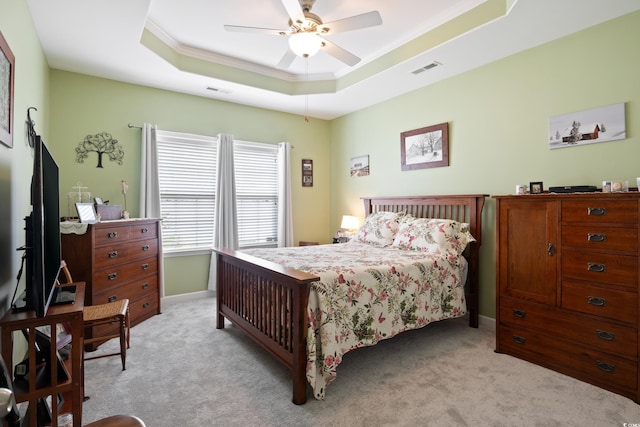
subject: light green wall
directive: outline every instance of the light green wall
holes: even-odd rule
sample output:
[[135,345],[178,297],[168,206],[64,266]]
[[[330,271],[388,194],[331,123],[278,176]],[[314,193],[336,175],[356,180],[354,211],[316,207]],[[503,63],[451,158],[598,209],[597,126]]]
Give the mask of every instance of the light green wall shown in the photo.
[[[137,215],[139,145],[139,130],[127,129],[127,123],[155,122],[163,129],[207,134],[232,133],[236,138],[269,142],[290,141],[295,147],[292,160],[295,240],[329,241],[343,213],[362,215],[361,196],[378,195],[469,193],[503,194],[512,192],[515,184],[541,180],[548,185],[579,184],[598,184],[604,179],[630,179],[640,175],[638,138],[640,85],[640,50],[636,45],[640,37],[640,13],[632,14],[511,57],[329,122],[314,119],[308,125],[299,116],[216,101],[66,72],[48,69],[25,1],[0,0],[0,28],[16,56],[16,132],[13,150],[0,146],[0,198],[10,201],[0,206],[0,254],[5,261],[0,267],[0,296],[6,306],[19,266],[19,255],[14,248],[23,244],[23,217],[30,211],[28,193],[32,157],[23,135],[27,106],[35,106],[36,127],[49,143],[62,171],[61,189],[64,194],[79,180],[95,194],[120,204],[119,180],[125,179],[130,183],[129,210]],[[620,102],[626,102],[627,140],[552,151],[546,145],[548,117]],[[400,172],[399,132],[443,122],[450,123],[450,167]],[[208,256],[166,259],[167,295],[205,289],[208,272]],[[494,316],[495,265],[494,202],[489,198],[484,214],[481,281],[481,314]],[[104,170],[97,170],[95,157],[82,164],[76,164],[74,148],[86,135],[109,131],[125,148],[125,163],[121,166],[105,161]],[[349,178],[349,158],[368,153],[372,172],[369,177]],[[314,188],[301,188],[300,159],[314,159]]]
[[29,193],[33,161],[33,152],[26,142],[25,127],[27,108],[33,106],[39,110],[32,113],[38,132],[46,137],[48,133],[49,69],[36,35],[26,1],[0,0],[0,30],[15,57],[14,105],[14,128],[12,149],[0,144],[0,260],[0,315],[8,307],[16,285],[16,278],[20,265],[21,252],[16,251],[16,248],[25,245],[24,218],[31,210]]
[[[495,195],[513,193],[515,184],[527,184],[532,181],[543,181],[546,189],[550,185],[600,185],[603,179],[629,180],[635,187],[635,178],[640,175],[640,138],[636,130],[640,127],[640,48],[640,11],[524,52],[332,121],[331,174],[331,223],[336,228],[341,214],[351,212],[363,216],[359,197],[378,195],[460,194],[483,193]],[[626,103],[626,140],[549,151],[547,144],[548,117],[622,102]],[[449,122],[449,167],[402,172],[400,168],[400,132],[443,122]],[[495,313],[495,204],[490,198],[485,206],[481,260],[481,314],[493,317]],[[371,176],[349,178],[349,158],[364,154],[370,155]]]
[[[61,169],[61,211],[66,215],[66,195],[78,181],[88,187],[92,195],[123,205],[120,182],[124,178],[129,184],[127,207],[133,217],[138,215],[140,147],[140,130],[127,128],[127,124],[156,123],[160,129],[210,135],[229,132],[237,139],[275,143],[288,140],[294,147],[292,151],[292,195],[294,206],[294,241],[309,240],[327,243],[332,237],[329,233],[329,122],[313,119],[308,124],[300,116],[246,106],[113,81],[59,70],[51,70],[51,143],[53,153]],[[209,256],[169,258],[165,264],[165,286],[166,296],[206,289],[208,277]],[[122,145],[125,153],[123,166],[103,158],[103,169],[97,168],[97,157],[94,153],[82,164],[76,162],[75,149],[85,136],[108,131]],[[302,188],[301,183],[301,161],[304,157],[314,160],[314,186]]]

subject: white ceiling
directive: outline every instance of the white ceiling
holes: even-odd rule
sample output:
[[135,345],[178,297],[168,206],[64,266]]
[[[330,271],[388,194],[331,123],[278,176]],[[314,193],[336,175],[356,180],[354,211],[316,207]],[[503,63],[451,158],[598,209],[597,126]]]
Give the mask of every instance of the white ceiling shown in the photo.
[[[591,26],[640,9],[639,0],[317,0],[311,11],[328,22],[375,10],[381,14],[383,25],[327,36],[331,41],[362,59],[355,67],[349,67],[322,51],[306,61],[298,57],[286,71],[275,68],[289,46],[285,37],[224,31],[225,24],[281,29],[288,29],[288,15],[280,0],[27,0],[49,67],[126,82],[287,112],[325,119],[335,118]],[[450,39],[441,43],[437,31],[456,27],[453,19],[476,8],[502,9],[462,34],[451,33]],[[435,61],[443,65],[418,74],[411,72]],[[430,40],[439,40],[437,45],[429,46]],[[325,81],[319,86],[310,86],[317,81]]]

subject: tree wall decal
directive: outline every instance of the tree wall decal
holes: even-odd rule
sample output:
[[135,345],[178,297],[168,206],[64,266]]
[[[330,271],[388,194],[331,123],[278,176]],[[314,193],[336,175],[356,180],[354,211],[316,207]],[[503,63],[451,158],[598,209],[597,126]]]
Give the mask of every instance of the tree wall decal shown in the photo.
[[84,160],[88,158],[90,152],[96,152],[98,155],[98,161],[97,168],[103,168],[102,162],[104,154],[107,154],[110,161],[115,161],[121,166],[123,163],[124,152],[122,146],[118,144],[118,140],[113,138],[112,135],[106,132],[102,132],[95,135],[87,135],[82,142],[81,141],[76,149],[76,163],[84,163]]

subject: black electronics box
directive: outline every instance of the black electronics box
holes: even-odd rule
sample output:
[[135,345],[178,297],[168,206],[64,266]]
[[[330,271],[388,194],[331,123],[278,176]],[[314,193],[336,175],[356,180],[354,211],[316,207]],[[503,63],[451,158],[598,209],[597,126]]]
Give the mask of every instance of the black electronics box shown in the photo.
[[561,186],[549,187],[549,193],[578,193],[593,192],[597,192],[598,190],[596,186],[580,185],[576,186]]

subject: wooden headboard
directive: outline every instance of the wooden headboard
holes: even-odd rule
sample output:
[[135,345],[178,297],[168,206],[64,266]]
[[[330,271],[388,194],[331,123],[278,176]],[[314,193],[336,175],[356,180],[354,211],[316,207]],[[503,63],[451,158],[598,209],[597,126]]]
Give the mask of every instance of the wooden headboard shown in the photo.
[[482,211],[485,199],[489,195],[481,194],[474,194],[470,195],[414,196],[370,197],[363,197],[365,213],[366,216],[379,211],[405,212],[416,217],[449,219],[470,224],[469,228],[476,241],[469,245],[467,257],[469,264],[467,283],[467,303],[470,316],[469,325],[473,327],[478,327],[479,308],[479,248],[481,244],[482,220]]

